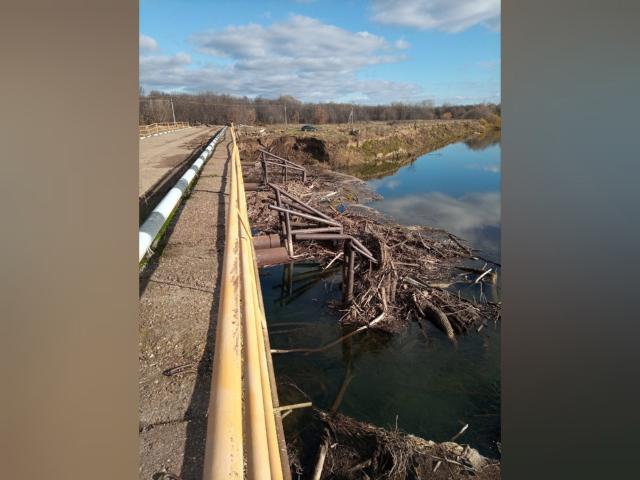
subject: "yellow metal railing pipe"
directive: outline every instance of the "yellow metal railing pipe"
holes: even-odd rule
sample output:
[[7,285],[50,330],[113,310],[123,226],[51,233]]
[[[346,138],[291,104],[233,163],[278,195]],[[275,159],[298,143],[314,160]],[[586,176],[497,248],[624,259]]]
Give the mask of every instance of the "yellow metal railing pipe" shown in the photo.
[[281,426],[276,420],[274,404],[276,392],[272,390],[272,379],[268,361],[270,352],[267,348],[266,321],[259,284],[259,278],[248,214],[239,152],[234,125],[229,129],[233,141],[229,167],[230,189],[222,283],[221,301],[219,309],[208,420],[204,475],[205,480],[220,479],[283,480],[286,455],[284,439],[278,436]]
[[248,216],[239,152],[236,141],[234,128],[231,128],[234,145],[235,163],[237,171],[236,175],[239,185],[239,209],[241,217],[241,233],[245,242],[247,263],[250,268],[247,272],[247,283],[251,285],[251,296],[250,301],[253,308],[251,318],[255,332],[258,350],[257,354],[258,364],[252,367],[258,369],[261,383],[261,394],[263,403],[264,421],[267,438],[270,473],[272,479],[279,480],[283,478],[282,465],[277,434],[269,373],[266,356],[271,354],[265,348],[264,330],[266,326],[266,319],[259,296],[259,288],[257,272],[257,266]]
[[247,479],[266,480],[271,479],[265,416],[269,413],[264,410],[264,394],[262,386],[259,354],[260,350],[255,321],[256,313],[256,306],[254,302],[255,281],[251,271],[251,259],[252,237],[242,206],[242,191],[241,176],[238,171],[239,157],[237,146],[234,138],[233,153],[233,167],[238,184],[239,221],[240,227],[239,235],[241,244],[240,249],[242,269],[242,291],[244,348],[245,400],[246,406],[245,425],[247,433],[245,437],[248,442],[246,449],[247,457]]
[[223,261],[223,274],[221,282],[221,298],[216,329],[216,341],[212,373],[211,397],[209,407],[204,470],[203,478],[207,480],[230,479],[244,479],[243,417],[242,412],[242,323],[240,291],[240,244],[238,224],[238,184],[234,167],[230,169],[230,199],[227,217],[226,246]]

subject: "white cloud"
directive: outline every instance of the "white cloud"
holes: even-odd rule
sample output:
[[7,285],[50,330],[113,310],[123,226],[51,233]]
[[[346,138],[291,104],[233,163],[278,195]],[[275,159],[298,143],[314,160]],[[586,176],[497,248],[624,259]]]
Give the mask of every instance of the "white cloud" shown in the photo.
[[148,89],[179,90],[189,91],[208,90],[240,95],[274,97],[285,94],[307,101],[346,100],[357,100],[364,103],[383,102],[394,100],[412,101],[420,98],[421,88],[414,84],[360,78],[359,74],[369,66],[401,61],[404,57],[399,50],[409,45],[403,41],[391,43],[384,38],[367,32],[353,32],[300,15],[291,15],[287,20],[267,26],[252,24],[228,27],[219,31],[204,32],[193,35],[190,40],[198,53],[213,57],[209,65],[197,67],[183,57],[155,57],[141,56],[140,65],[141,83]]
[[193,36],[192,41],[200,52],[216,56],[235,57],[240,68],[253,68],[268,64],[273,64],[298,70],[328,68],[348,68],[397,61],[400,57],[391,52],[391,47],[384,38],[365,32],[353,32],[331,25],[325,24],[315,19],[298,15],[291,15],[287,21],[273,24],[269,27],[253,24],[236,27],[231,25],[222,31],[200,33]]
[[407,41],[403,39],[400,39],[395,42],[395,47],[399,49],[406,49],[410,47],[410,45]]
[[171,56],[159,55],[141,56],[139,62],[140,82],[143,86],[154,85],[163,89],[166,87],[176,87],[182,84],[185,72],[185,67],[191,64],[191,56],[185,53],[180,53]]
[[500,22],[500,0],[372,0],[373,19],[380,23],[424,30],[431,29],[436,29],[449,32],[459,32],[477,24],[481,24],[498,31]]
[[139,38],[139,48],[141,52],[152,52],[158,50],[158,45],[155,39],[149,36],[140,33]]

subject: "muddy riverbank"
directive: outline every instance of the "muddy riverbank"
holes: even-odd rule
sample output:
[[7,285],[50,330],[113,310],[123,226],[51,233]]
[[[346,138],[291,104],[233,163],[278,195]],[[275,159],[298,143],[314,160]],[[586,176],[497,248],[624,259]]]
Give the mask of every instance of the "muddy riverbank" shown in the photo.
[[496,128],[483,120],[421,120],[419,121],[357,123],[352,125],[319,125],[317,131],[305,132],[301,131],[299,126],[274,125],[262,127],[244,126],[240,128],[241,138],[240,148],[243,161],[257,159],[257,149],[263,148],[301,164],[322,166],[337,170],[347,170],[361,178],[371,178],[398,167],[422,154],[442,147],[450,143],[464,139],[481,138]]

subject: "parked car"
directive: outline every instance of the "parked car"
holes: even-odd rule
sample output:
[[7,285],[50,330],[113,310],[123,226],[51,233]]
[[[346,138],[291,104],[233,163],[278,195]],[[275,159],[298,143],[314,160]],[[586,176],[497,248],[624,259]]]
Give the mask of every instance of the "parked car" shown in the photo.
[[305,125],[300,129],[303,131],[316,131],[318,130],[315,126],[311,125]]

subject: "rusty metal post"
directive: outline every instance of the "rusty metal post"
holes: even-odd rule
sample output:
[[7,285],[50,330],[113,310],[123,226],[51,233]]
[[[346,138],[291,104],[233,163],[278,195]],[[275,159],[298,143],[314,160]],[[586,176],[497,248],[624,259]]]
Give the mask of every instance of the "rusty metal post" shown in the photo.
[[347,271],[347,275],[345,280],[344,301],[345,305],[350,305],[353,300],[354,280],[355,258],[355,253],[352,247],[350,239],[344,241],[344,249],[345,263]]
[[289,296],[292,294],[293,290],[293,286],[294,268],[294,262],[290,262],[288,265],[288,292]]
[[348,270],[347,272],[349,261],[349,252],[347,248],[347,244],[346,240],[343,244],[343,251],[342,274],[342,288],[343,304],[346,304],[347,288]]
[[285,215],[285,223],[286,233],[288,252],[291,257],[293,257],[294,253],[293,246],[293,241],[291,228],[290,215],[287,211],[284,215]]
[[264,153],[261,153],[261,161],[263,169],[264,179],[265,184],[269,184],[269,180],[267,166]]
[[[285,227],[284,216],[282,212],[278,212],[281,226],[282,234],[284,238],[286,235]],[[282,207],[283,204],[281,196],[279,191],[276,191],[276,204],[277,206]]]

